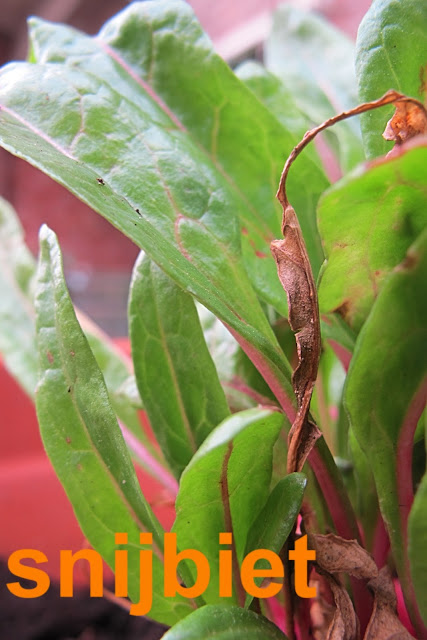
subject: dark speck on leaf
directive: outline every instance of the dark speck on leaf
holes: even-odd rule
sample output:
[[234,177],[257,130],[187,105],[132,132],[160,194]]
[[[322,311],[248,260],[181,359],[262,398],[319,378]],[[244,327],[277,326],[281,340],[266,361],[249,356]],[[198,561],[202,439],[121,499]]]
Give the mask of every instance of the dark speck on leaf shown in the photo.
[[70,392],[71,394],[71,386],[69,386],[67,390],[69,394]]
[[139,208],[135,209],[136,213],[141,217],[142,217],[139,209],[137,209]]
[[101,178],[97,178],[98,183],[101,185],[105,185],[105,183],[103,179]]

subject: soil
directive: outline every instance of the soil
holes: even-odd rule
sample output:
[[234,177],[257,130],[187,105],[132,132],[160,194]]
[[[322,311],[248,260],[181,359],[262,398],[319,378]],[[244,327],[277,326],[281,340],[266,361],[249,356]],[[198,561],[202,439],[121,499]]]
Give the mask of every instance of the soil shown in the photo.
[[[142,617],[131,616],[125,610],[103,598],[90,598],[87,592],[76,592],[72,598],[60,598],[58,585],[52,583],[45,596],[29,599],[22,599],[11,594],[5,584],[9,582],[16,582],[17,578],[10,574],[5,563],[0,561],[0,640],[7,640],[159,640],[168,628]],[[30,588],[34,586],[33,582],[20,579],[20,584]]]

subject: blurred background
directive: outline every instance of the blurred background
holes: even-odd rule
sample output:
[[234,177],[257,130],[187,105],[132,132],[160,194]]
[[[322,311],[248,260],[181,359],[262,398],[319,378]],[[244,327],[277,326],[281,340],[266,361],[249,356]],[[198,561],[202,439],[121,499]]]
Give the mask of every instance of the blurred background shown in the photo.
[[[67,280],[74,302],[113,337],[127,336],[126,312],[128,287],[132,267],[138,253],[137,247],[63,188],[25,162],[14,157],[0,149],[0,195],[10,201],[17,211],[24,226],[28,244],[36,255],[38,230],[44,221],[55,230],[62,246]],[[211,38],[217,51],[232,66],[248,57],[262,60],[263,42],[270,31],[273,12],[281,0],[189,0],[203,27]],[[130,3],[122,0],[2,0],[0,15],[0,64],[25,58],[27,54],[26,17],[35,15],[54,22],[63,22],[94,35],[106,20]],[[294,0],[293,4],[300,8],[317,11],[354,39],[360,21],[370,4],[370,0]]]

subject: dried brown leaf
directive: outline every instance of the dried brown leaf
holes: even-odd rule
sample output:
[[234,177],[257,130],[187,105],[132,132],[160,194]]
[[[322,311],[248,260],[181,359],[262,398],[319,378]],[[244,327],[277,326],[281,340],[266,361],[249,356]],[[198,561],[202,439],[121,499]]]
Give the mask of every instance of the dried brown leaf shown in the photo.
[[327,573],[324,574],[328,581],[333,594],[336,607],[335,613],[327,634],[326,640],[357,640],[359,637],[359,623],[351,600],[345,588],[339,583],[337,579]]
[[335,607],[327,600],[323,597],[319,595],[320,588],[319,585],[320,581],[316,581],[317,596],[315,600],[313,601],[310,612],[313,632],[314,640],[325,640],[335,614]]
[[378,577],[370,581],[368,586],[371,588],[375,596],[373,612],[364,636],[364,640],[414,640],[412,635],[405,628],[398,618],[397,613],[397,601],[389,568],[385,566],[379,573]]
[[292,329],[296,334],[296,338],[299,362],[292,379],[297,402],[297,414],[289,435],[288,461],[287,466],[289,472],[300,471],[317,439],[321,436],[321,432],[308,416],[313,388],[316,380],[320,354],[320,328],[317,295],[311,268],[297,216],[286,195],[286,181],[289,170],[294,160],[309,142],[320,132],[338,122],[352,116],[390,104],[396,104],[396,113],[388,125],[387,135],[393,135],[396,142],[406,140],[427,129],[427,117],[426,110],[420,102],[390,89],[381,99],[361,104],[348,111],[343,112],[329,119],[317,127],[307,132],[288,157],[282,173],[277,196],[283,208],[282,230],[284,238],[271,242],[271,250],[277,264],[279,278],[288,297],[289,321]]
[[417,102],[404,101],[406,102],[397,102],[395,105],[396,109],[394,115],[388,122],[385,130],[383,134],[384,139],[390,141],[395,141],[396,145],[400,145],[415,136],[427,133],[427,113],[423,105]]
[[279,278],[287,295],[289,314],[289,323],[296,336],[298,363],[292,377],[293,386],[298,404],[297,415],[289,435],[288,472],[300,471],[315,442],[321,434],[316,425],[307,418],[313,389],[316,380],[320,351],[320,328],[317,295],[310,264],[298,220],[294,210],[289,204],[284,208],[283,223],[282,227],[285,238],[271,242],[271,250],[277,264]]
[[317,534],[310,534],[309,539],[310,548],[316,549],[316,564],[322,570],[331,574],[340,573],[347,573],[359,579],[370,579],[375,578],[378,574],[378,569],[373,559],[367,551],[361,547],[356,540],[347,540],[336,535],[332,534],[325,535]]

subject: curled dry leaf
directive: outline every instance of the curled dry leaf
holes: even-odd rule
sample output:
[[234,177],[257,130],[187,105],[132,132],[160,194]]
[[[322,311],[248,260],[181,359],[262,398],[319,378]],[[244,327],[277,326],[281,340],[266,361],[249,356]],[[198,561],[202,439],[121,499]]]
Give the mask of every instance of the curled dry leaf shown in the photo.
[[360,579],[371,579],[378,577],[378,568],[370,554],[364,549],[359,544],[356,540],[347,540],[336,535],[332,534],[325,535],[317,534],[310,534],[308,540],[310,547],[316,549],[316,564],[321,570],[330,574],[341,573],[346,573]]
[[400,144],[414,136],[427,131],[427,112],[421,102],[390,89],[381,99],[361,104],[354,108],[336,115],[306,133],[303,138],[290,154],[285,164],[278,189],[277,196],[283,208],[282,230],[284,238],[271,242],[271,251],[276,261],[280,281],[287,294],[290,326],[296,335],[298,358],[299,362],[292,379],[294,391],[297,399],[297,414],[289,434],[288,463],[288,473],[301,470],[311,450],[321,433],[317,427],[309,418],[309,409],[313,388],[316,380],[320,353],[320,328],[317,295],[311,268],[297,216],[286,195],[286,180],[292,163],[300,153],[318,133],[338,122],[355,115],[390,104],[396,104],[396,113],[388,124],[384,135]]
[[310,579],[310,586],[315,586],[316,588],[317,594],[311,605],[310,614],[314,640],[325,640],[335,614],[336,607],[332,604],[330,596],[332,594],[326,579],[325,580],[318,572],[317,579]]
[[296,334],[297,351],[299,363],[293,374],[292,381],[298,405],[297,415],[289,435],[288,472],[300,471],[316,440],[321,434],[316,425],[308,419],[308,414],[313,388],[316,380],[320,350],[320,328],[317,295],[310,264],[299,224],[294,209],[288,204],[284,210],[283,227],[284,239],[271,242],[271,250],[277,264],[279,279],[287,294],[290,326]]
[[397,613],[397,601],[389,568],[385,566],[379,573],[378,577],[370,581],[369,585],[375,596],[373,612],[363,640],[414,640],[412,635],[407,631],[398,618]]
[[396,103],[396,109],[394,115],[388,122],[385,130],[383,134],[384,139],[390,141],[395,141],[396,145],[400,145],[415,136],[427,133],[427,112],[423,105],[418,102],[406,101]]
[[334,615],[326,635],[326,640],[359,640],[359,623],[351,600],[347,591],[335,577],[326,572],[322,572],[330,587],[333,595],[336,608]]

